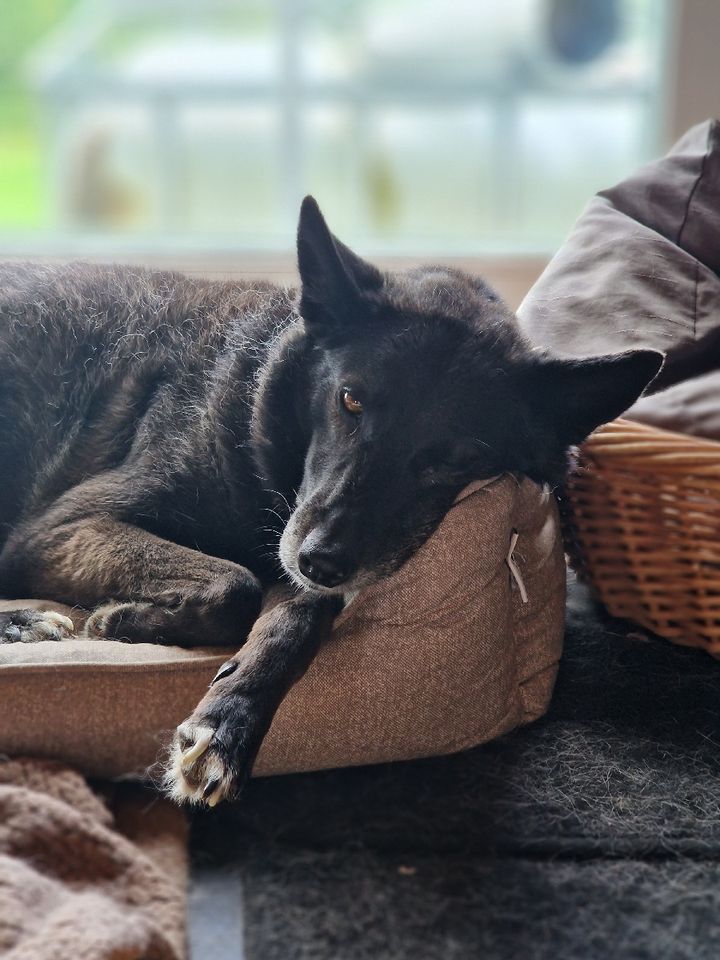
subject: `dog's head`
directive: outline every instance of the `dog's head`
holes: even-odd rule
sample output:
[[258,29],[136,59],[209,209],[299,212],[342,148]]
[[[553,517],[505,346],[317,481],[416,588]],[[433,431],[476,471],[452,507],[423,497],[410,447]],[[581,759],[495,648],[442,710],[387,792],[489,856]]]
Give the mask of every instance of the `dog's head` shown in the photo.
[[507,472],[520,472],[540,481],[559,479],[564,471],[568,446],[581,442],[592,430],[626,410],[660,369],[662,355],[644,350],[586,360],[562,360],[537,352],[524,340],[509,309],[480,281],[453,269],[433,266],[387,276],[357,256],[330,233],[314,199],[305,198],[297,237],[301,286],[300,310],[313,355],[313,380],[308,392],[309,441],[297,503],[281,538],[280,557],[287,572],[306,588],[351,594],[395,569],[430,535],[459,492],[469,482]]

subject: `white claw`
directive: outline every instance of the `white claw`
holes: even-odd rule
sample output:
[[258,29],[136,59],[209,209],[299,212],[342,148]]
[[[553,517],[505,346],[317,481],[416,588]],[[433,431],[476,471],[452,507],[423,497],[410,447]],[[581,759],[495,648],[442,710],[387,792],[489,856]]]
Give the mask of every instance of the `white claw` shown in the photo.
[[209,796],[204,797],[204,789],[200,789],[199,801],[206,803],[209,807],[213,807],[224,797],[227,787],[226,779],[227,779],[225,767],[218,757],[213,757],[207,765],[205,772],[205,782],[206,786],[211,783],[216,779],[220,781],[213,792]]
[[214,734],[213,728],[205,728],[199,728],[195,731],[196,737],[195,743],[182,753],[180,763],[181,769],[187,768],[206,751]]
[[[164,781],[167,792],[179,803],[205,804],[213,808],[230,794],[231,782],[230,775],[223,762],[210,747],[215,732],[213,728],[202,726],[195,727],[189,720],[178,728],[171,757],[165,772]],[[209,754],[201,761],[202,767],[198,772],[202,782],[198,785],[193,783],[194,776],[188,772],[190,767],[209,750]],[[180,740],[194,738],[194,743],[183,752],[180,746]],[[205,797],[205,792],[212,786],[212,791]]]
[[49,610],[51,611],[43,611],[42,615],[44,619],[53,623],[61,627],[70,633],[74,633],[75,630],[73,621],[68,617],[55,611]]

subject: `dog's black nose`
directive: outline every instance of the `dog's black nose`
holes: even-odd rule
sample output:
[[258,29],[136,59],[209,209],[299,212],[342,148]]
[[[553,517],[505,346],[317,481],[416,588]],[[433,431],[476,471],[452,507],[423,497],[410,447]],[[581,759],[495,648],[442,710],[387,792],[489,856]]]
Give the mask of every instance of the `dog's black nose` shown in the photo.
[[347,578],[348,572],[347,566],[337,549],[313,542],[310,534],[301,547],[298,557],[298,563],[300,571],[306,578],[319,585],[327,587],[334,587],[341,583]]

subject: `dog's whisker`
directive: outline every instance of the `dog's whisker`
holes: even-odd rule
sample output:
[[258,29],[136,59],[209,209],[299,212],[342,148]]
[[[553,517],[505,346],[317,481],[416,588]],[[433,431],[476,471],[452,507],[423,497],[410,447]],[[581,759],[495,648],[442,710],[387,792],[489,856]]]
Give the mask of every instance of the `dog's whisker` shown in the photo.
[[[269,492],[274,494],[282,499],[288,511],[288,515],[292,513],[292,508],[290,504],[285,496],[281,491],[270,488],[266,488],[270,491]],[[297,499],[297,494],[295,494],[295,495]]]
[[272,508],[266,507],[261,509],[265,510],[264,511],[272,514],[275,516],[284,524],[287,522],[287,518],[284,517]]

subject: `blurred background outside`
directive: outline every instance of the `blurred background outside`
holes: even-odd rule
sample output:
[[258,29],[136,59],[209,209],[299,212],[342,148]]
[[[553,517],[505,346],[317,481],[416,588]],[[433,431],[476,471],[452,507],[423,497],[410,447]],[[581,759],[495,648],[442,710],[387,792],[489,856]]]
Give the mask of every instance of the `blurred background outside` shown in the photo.
[[676,16],[666,0],[185,0],[0,0],[0,254],[111,256],[210,254],[286,251],[291,249],[300,198],[308,191],[316,196],[336,233],[368,254],[544,257],[556,248],[593,191],[616,181],[667,146],[664,107]]

